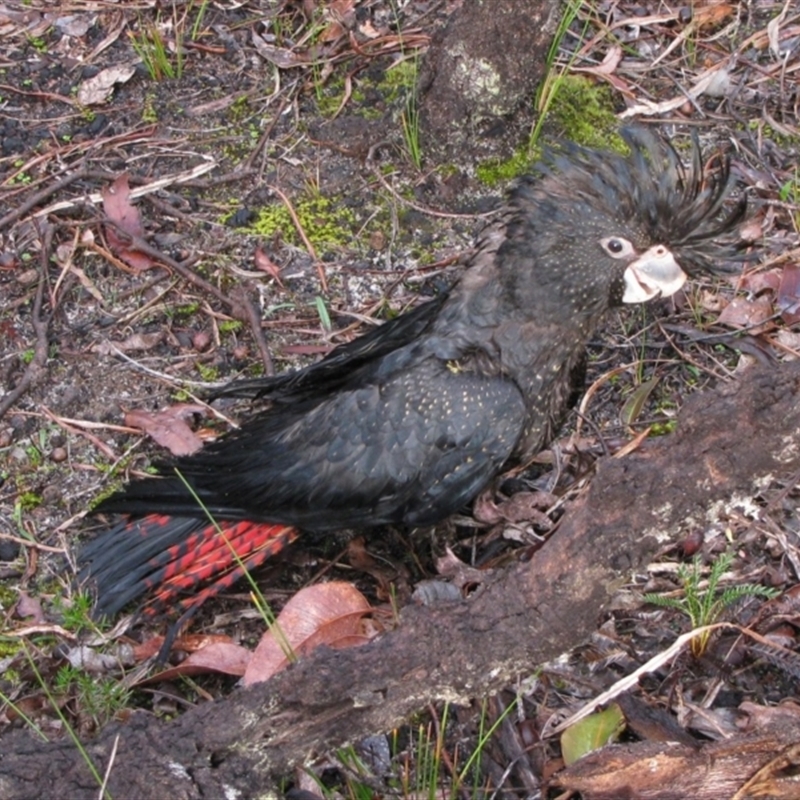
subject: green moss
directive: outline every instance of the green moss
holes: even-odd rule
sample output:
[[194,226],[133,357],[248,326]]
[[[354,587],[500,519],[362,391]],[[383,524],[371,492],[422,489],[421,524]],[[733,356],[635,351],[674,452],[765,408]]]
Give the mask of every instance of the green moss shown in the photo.
[[219,325],[219,329],[221,333],[229,333],[241,330],[243,327],[243,323],[239,320],[224,320]]
[[[351,96],[351,100],[357,107],[357,112],[364,120],[371,120],[384,118],[387,107],[399,106],[406,102],[410,94],[414,91],[417,82],[418,66],[416,59],[408,59],[386,69],[379,80],[372,80],[365,73],[360,76]],[[382,100],[378,107],[371,105],[364,105],[370,89],[376,91],[380,96]]]
[[670,420],[668,421],[655,423],[651,425],[650,436],[664,436],[673,433],[677,428],[677,420]]
[[[18,670],[14,669],[6,669],[3,673],[3,678],[10,686],[16,686],[20,684],[21,680],[21,676]],[[21,645],[18,645],[16,650],[8,653],[8,656],[14,656],[21,649]],[[0,652],[0,657],[7,657]]]
[[[0,642],[0,658],[9,658],[14,656],[21,650],[22,646],[21,641],[16,641],[5,640]],[[13,683],[14,679],[9,676],[8,671],[3,671],[3,679]]]
[[[345,97],[346,88],[344,74],[330,77],[325,86],[317,90],[316,97],[318,111],[324,116],[331,117],[339,110]],[[359,105],[365,101],[365,96],[363,90],[353,86],[347,102]]]
[[484,161],[476,167],[476,178],[487,186],[495,186],[509,181],[528,171],[536,159],[538,151],[531,152],[527,147],[519,151],[507,160],[491,159]]
[[448,178],[458,174],[460,171],[459,167],[454,164],[441,164],[436,167],[436,172],[443,178]]
[[0,608],[7,609],[16,604],[19,598],[16,590],[5,584],[0,583]]
[[36,37],[30,36],[28,38],[28,42],[31,47],[38,52],[45,55],[48,51],[48,46],[47,42],[44,38],[40,37]]
[[[351,210],[338,203],[335,199],[317,196],[295,202],[294,209],[307,238],[317,250],[328,250],[353,244],[353,230],[356,223],[355,216]],[[255,232],[266,237],[272,237],[278,234],[288,243],[296,245],[302,244],[299,235],[287,208],[282,202],[259,210],[257,220],[249,227]]]
[[416,83],[418,71],[418,67],[416,59],[408,59],[386,70],[384,77],[380,84],[382,87],[391,88],[413,88]]
[[242,95],[233,102],[227,111],[227,116],[230,122],[237,124],[244,122],[251,113],[249,97],[246,95]]
[[90,511],[97,507],[102,502],[107,499],[119,490],[123,484],[123,480],[112,482],[103,490],[99,493],[90,501],[89,506]]
[[168,316],[176,318],[188,318],[195,314],[200,308],[200,302],[192,302],[194,303],[189,303],[167,308],[166,312]]
[[[796,206],[800,205],[800,173],[795,165],[794,175],[781,186],[779,192],[779,199],[784,202]],[[795,226],[800,228],[800,211],[796,211],[794,215]]]
[[144,99],[141,114],[141,118],[144,123],[153,124],[158,123],[158,115],[155,106],[155,96],[151,94],[147,94]]
[[209,382],[213,382],[219,379],[219,371],[217,367],[210,366],[198,363],[196,366],[203,380]]
[[41,505],[42,501],[42,497],[34,492],[28,491],[19,495],[17,499],[16,504],[21,510],[25,511],[34,509]]
[[607,85],[594,83],[584,76],[568,75],[561,79],[552,99],[549,110],[549,121],[555,129],[555,135],[588,147],[614,150],[618,152],[627,152],[627,147],[618,133],[619,121],[615,115],[613,94]]
[[246,368],[245,373],[248,377],[258,378],[260,377],[264,377],[265,373],[264,369],[263,364],[254,362]]
[[789,148],[797,145],[800,141],[800,137],[786,134],[781,131],[778,131],[768,124],[764,123],[760,117],[750,120],[747,125],[747,128],[752,131],[758,131],[760,136],[764,139],[768,139],[780,147],[785,148]]

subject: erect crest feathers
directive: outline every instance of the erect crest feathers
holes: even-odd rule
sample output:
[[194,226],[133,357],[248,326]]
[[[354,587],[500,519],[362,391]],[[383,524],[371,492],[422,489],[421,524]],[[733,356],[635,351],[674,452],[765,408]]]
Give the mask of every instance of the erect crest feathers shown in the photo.
[[579,200],[600,212],[645,231],[652,241],[664,244],[670,248],[687,271],[719,271],[722,265],[719,260],[733,257],[741,246],[736,230],[746,211],[745,197],[727,212],[722,209],[734,183],[728,158],[723,158],[717,170],[706,174],[697,137],[693,137],[687,165],[669,142],[642,128],[628,128],[620,133],[631,151],[628,155],[592,150],[568,143],[547,152],[534,171],[545,178],[541,189],[567,199]]

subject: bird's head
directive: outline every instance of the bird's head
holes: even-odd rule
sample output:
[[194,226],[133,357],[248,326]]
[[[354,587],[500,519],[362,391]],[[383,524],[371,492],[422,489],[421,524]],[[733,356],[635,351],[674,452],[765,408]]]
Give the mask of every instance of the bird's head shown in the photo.
[[691,275],[727,271],[726,263],[738,250],[736,230],[745,212],[744,199],[725,214],[722,207],[732,185],[727,160],[713,173],[705,176],[698,143],[694,140],[687,166],[669,143],[643,130],[626,130],[622,134],[631,152],[627,155],[595,151],[571,145],[548,154],[531,176],[522,179],[512,194],[505,239],[498,252],[502,280],[518,308],[529,307],[534,314],[577,314],[590,323],[607,309],[625,303],[636,303],[674,294]]

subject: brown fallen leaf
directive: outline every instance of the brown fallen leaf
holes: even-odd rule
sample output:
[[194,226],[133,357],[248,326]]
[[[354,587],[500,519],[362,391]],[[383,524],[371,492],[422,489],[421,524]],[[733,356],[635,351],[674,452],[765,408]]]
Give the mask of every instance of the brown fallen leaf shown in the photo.
[[[362,625],[362,618],[372,610],[368,601],[355,587],[345,582],[334,581],[307,587],[296,594],[279,614],[275,626],[265,634],[256,649],[244,675],[243,683],[247,686],[266,680],[289,665],[291,654],[304,655],[323,644],[333,647],[348,647],[368,641],[370,635]],[[279,630],[273,635],[274,627]]]
[[711,28],[715,28],[719,26],[736,12],[734,5],[724,2],[710,2],[694,8],[693,23],[701,30],[705,31]]
[[202,406],[194,404],[178,404],[161,411],[153,412],[141,409],[132,409],[125,414],[124,424],[128,426],[141,429],[159,444],[166,448],[174,455],[179,456],[192,454],[201,448],[203,443],[201,439],[184,420],[196,414],[205,415],[206,409]]
[[767,291],[777,294],[781,284],[782,274],[782,270],[777,268],[764,271],[754,272],[744,276],[741,280],[741,289],[754,295],[757,295]]
[[256,247],[254,255],[254,263],[256,268],[264,272],[273,277],[280,287],[284,288],[280,275],[280,268],[261,247]]
[[615,45],[611,47],[599,65],[588,67],[573,67],[572,71],[581,73],[589,74],[607,82],[613,87],[628,97],[634,97],[634,92],[630,85],[619,76],[614,73],[621,62],[623,57],[623,51],[621,47]]
[[796,264],[791,264],[784,267],[777,296],[776,304],[781,313],[782,320],[789,326],[797,325],[800,321],[800,267]]
[[163,340],[164,336],[163,331],[141,334],[136,332],[123,341],[119,342],[104,341],[92,346],[91,351],[103,355],[113,355],[117,350],[125,353],[136,351],[148,351],[158,344]]
[[350,564],[354,569],[359,570],[373,577],[379,583],[379,591],[388,594],[390,590],[390,586],[397,576],[397,571],[379,563],[374,559],[367,549],[364,537],[359,536],[350,540],[347,547],[347,557]]
[[513,523],[532,522],[549,530],[552,526],[552,522],[543,511],[553,505],[558,500],[555,496],[546,492],[518,492],[510,498],[496,504],[490,493],[484,493],[476,500],[473,510],[473,514],[477,520],[490,524],[496,524],[500,522],[509,522]]
[[459,592],[466,586],[476,586],[484,582],[487,576],[487,572],[471,566],[459,559],[448,546],[445,555],[436,559],[435,564],[437,572],[441,576],[449,579],[450,583],[458,588]]
[[263,58],[281,69],[290,69],[296,67],[312,66],[316,60],[306,51],[299,53],[292,50],[275,46],[268,43],[254,30],[252,34],[251,40],[258,54]]
[[[184,634],[175,638],[171,646],[171,651],[179,651],[190,654],[195,652],[213,643],[234,641],[228,636],[221,634]],[[165,637],[161,635],[154,635],[139,643],[134,644],[132,648],[134,663],[140,663],[160,653],[164,644]]]
[[[104,212],[109,219],[124,232],[135,237],[141,237],[143,233],[143,227],[138,209],[130,203],[130,189],[127,172],[117,178],[110,186],[104,187],[102,192]],[[148,256],[130,246],[123,235],[113,226],[106,226],[106,237],[113,252],[123,261],[135,270],[142,271],[155,266],[155,262]]]
[[746,328],[752,334],[762,333],[775,326],[766,323],[772,315],[772,302],[766,295],[750,300],[738,297],[733,299],[723,310],[718,319],[719,323],[728,325],[735,328]]
[[20,590],[19,593],[19,599],[14,609],[15,616],[21,619],[26,619],[28,622],[43,623],[47,620],[38,598],[33,598],[25,592]]
[[252,657],[251,651],[244,647],[235,643],[231,640],[223,641],[219,639],[228,637],[216,637],[217,640],[212,641],[189,655],[184,661],[177,665],[166,669],[137,683],[137,687],[151,683],[172,680],[178,677],[205,674],[209,672],[215,672],[239,677],[245,674],[248,664]]
[[136,69],[134,64],[122,64],[107,68],[82,83],[79,88],[77,98],[81,106],[99,105],[106,102],[114,90],[117,83],[126,83],[135,73]]

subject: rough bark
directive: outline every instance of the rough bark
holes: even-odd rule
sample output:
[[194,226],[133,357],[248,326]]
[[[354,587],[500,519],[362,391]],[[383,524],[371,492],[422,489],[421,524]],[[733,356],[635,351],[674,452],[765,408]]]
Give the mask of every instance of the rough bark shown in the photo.
[[[625,458],[602,460],[588,492],[569,509],[558,531],[532,560],[491,577],[470,600],[434,608],[409,607],[403,611],[400,628],[367,646],[347,651],[319,651],[269,682],[196,708],[168,725],[139,712],[127,724],[112,724],[87,749],[101,773],[105,770],[116,739],[118,744],[108,789],[115,798],[190,798],[232,796],[258,797],[292,766],[371,732],[388,730],[429,702],[445,699],[456,702],[493,691],[583,641],[595,629],[599,613],[619,582],[650,559],[661,541],[724,517],[729,509],[753,496],[768,477],[795,472],[800,466],[800,364],[767,370],[753,370],[740,382],[689,398],[682,410],[677,434],[653,442]],[[98,789],[73,745],[67,741],[45,744],[24,730],[5,735],[0,760],[0,798],[96,798]]]
[[465,0],[462,8],[453,13],[446,26],[435,35],[425,60],[419,81],[420,131],[423,152],[435,154],[436,161],[460,164],[466,159],[473,165],[476,156],[508,156],[520,146],[531,127],[535,90],[545,72],[546,55],[565,4],[560,0]]

